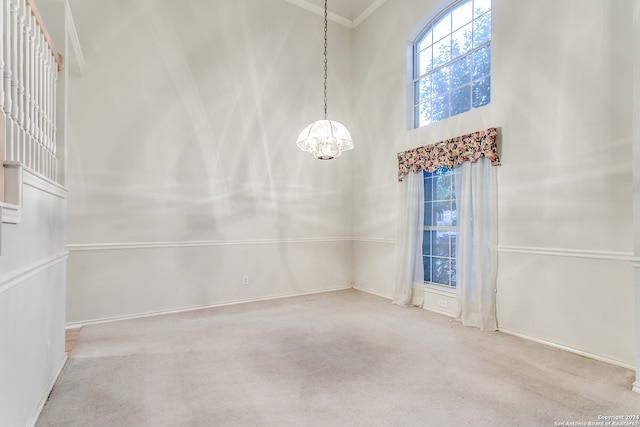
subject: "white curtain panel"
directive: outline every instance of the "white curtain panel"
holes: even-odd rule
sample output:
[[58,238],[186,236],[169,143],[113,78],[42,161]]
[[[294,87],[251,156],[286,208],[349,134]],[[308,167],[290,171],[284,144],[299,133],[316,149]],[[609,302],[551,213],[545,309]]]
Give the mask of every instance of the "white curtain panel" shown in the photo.
[[488,159],[481,157],[475,162],[463,162],[456,184],[456,192],[459,230],[457,248],[456,284],[459,307],[457,319],[467,326],[473,326],[486,331],[497,330],[496,309],[497,244],[497,172]]
[[402,306],[408,306],[413,305],[421,307],[423,303],[424,295],[423,289],[424,271],[422,256],[424,214],[424,175],[423,171],[408,173],[400,184],[401,188],[399,196],[398,207],[395,254],[396,263],[395,284],[393,303]]

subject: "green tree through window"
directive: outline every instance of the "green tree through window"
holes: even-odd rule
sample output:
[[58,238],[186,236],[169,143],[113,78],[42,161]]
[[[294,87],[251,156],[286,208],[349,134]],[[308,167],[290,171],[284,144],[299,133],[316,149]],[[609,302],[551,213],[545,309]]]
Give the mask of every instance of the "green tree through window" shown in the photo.
[[491,0],[463,0],[453,4],[429,24],[414,44],[413,76],[414,92],[414,127],[421,127],[490,103],[491,37]]

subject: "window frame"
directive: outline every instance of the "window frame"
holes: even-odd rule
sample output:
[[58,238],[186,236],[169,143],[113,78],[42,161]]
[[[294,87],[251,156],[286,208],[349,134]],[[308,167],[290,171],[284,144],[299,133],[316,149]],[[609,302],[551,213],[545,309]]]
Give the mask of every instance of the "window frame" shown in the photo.
[[[475,17],[474,5],[476,0],[454,0],[445,6],[431,19],[424,25],[410,44],[409,62],[407,71],[408,83],[408,106],[410,110],[408,117],[409,130],[421,128],[446,119],[491,104],[491,68],[492,8],[491,0],[489,0],[489,9]],[[421,116],[422,102],[420,102],[419,89],[420,81],[442,70],[447,69],[464,58],[469,58],[469,91],[469,108],[451,115],[451,97],[453,92],[462,89],[466,84],[453,88],[448,85],[447,90],[440,94],[440,97],[447,96],[448,112],[446,116],[437,120],[421,124]],[[454,29],[451,24],[448,33],[438,40],[431,43],[430,47],[435,47],[436,43],[447,37],[451,38],[454,33],[471,24],[472,46],[464,53],[454,58],[450,58],[445,62],[436,66],[432,65],[424,73],[420,74],[420,44],[428,33],[433,30],[437,23],[445,16],[452,13],[459,5],[471,1],[471,20]],[[474,65],[472,60],[474,54],[485,48],[489,48],[489,68],[487,74],[483,74],[474,79],[473,75]],[[473,47],[474,23],[489,14],[489,36],[487,41]],[[487,78],[489,84],[488,95],[488,101],[474,108],[474,84]],[[433,106],[433,98],[430,97],[429,103]]]
[[[433,186],[431,190],[431,197],[427,198],[427,193],[424,198],[425,209],[424,210],[425,219],[423,221],[423,244],[422,251],[423,266],[425,262],[425,257],[430,257],[429,268],[430,279],[432,279],[433,266],[432,262],[433,258],[444,259],[448,259],[450,264],[449,271],[449,284],[444,284],[427,280],[423,276],[423,283],[425,287],[455,293],[457,283],[451,286],[451,271],[456,271],[457,255],[453,247],[457,248],[457,242],[459,231],[459,227],[457,221],[457,212],[456,181],[461,171],[460,165],[454,169],[440,168],[446,171],[440,176],[448,175],[451,181],[450,188],[450,198],[446,199],[438,199],[433,197],[434,193]],[[426,219],[427,212],[433,212],[433,210],[427,208],[428,204],[442,203],[443,202],[449,202],[456,207],[449,212],[456,212],[456,219],[452,225],[435,225]],[[432,232],[454,232],[456,243],[452,244],[451,235],[449,233],[448,256],[434,254],[432,243]],[[440,169],[433,172],[424,172],[423,191],[426,193],[426,184],[427,179],[432,179]],[[429,231],[429,255],[425,254],[425,241],[424,236]],[[423,275],[426,276],[427,272],[425,267]],[[431,223],[427,226],[427,222]]]

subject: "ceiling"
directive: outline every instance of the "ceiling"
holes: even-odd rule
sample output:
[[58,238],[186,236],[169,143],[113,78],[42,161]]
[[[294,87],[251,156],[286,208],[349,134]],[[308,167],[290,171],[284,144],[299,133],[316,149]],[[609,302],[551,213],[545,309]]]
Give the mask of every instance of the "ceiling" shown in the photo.
[[[329,17],[330,19],[352,28],[356,26],[372,13],[376,9],[383,4],[386,0],[328,0],[328,5],[329,15],[335,14],[339,16]],[[316,13],[322,12],[324,8],[324,0],[286,0],[291,3],[310,11]]]

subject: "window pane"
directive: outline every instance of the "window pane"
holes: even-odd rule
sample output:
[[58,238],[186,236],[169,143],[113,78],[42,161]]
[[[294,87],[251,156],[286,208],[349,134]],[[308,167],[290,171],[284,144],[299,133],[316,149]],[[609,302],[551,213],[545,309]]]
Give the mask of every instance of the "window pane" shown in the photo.
[[432,242],[431,240],[432,255],[446,257],[450,257],[450,252],[449,231],[435,231],[431,233]]
[[431,278],[431,282],[449,286],[450,266],[450,260],[446,258],[436,258],[432,258]]
[[452,226],[456,226],[458,225],[457,220],[457,204],[455,198],[452,202]]
[[416,107],[416,120],[420,122],[420,127],[431,123],[431,106],[429,101],[426,102]]
[[454,257],[454,259],[457,255],[457,232],[453,231],[455,232],[451,232],[451,257]]
[[419,52],[418,59],[419,62],[418,67],[418,76],[423,75],[432,68],[432,48],[431,46]]
[[430,201],[433,199],[432,190],[432,182],[433,178],[427,176],[424,180],[424,200],[426,201]]
[[421,104],[429,101],[432,95],[432,90],[431,77],[427,76],[418,81],[416,85],[416,91],[415,98],[417,102],[415,103]]
[[416,105],[414,108],[414,122],[420,126],[420,127],[425,125],[429,123],[425,123],[421,116],[421,105]]
[[430,202],[425,202],[424,221],[424,226],[431,226],[435,225],[433,222],[433,202],[429,201]]
[[481,15],[491,9],[491,0],[474,0],[474,14],[476,17]]
[[455,287],[456,287],[457,277],[456,261],[455,259],[451,259],[450,266],[450,286]]
[[437,71],[432,74],[432,85],[433,95],[436,96],[441,95],[449,90],[449,67],[445,67]]
[[451,36],[447,35],[446,37],[438,41],[434,44],[433,57],[433,66],[436,67],[444,64],[451,59]]
[[424,275],[424,281],[429,282],[431,281],[431,257],[425,256],[423,257]]
[[433,226],[452,226],[451,205],[451,201],[447,201],[443,202],[433,202]]
[[470,0],[469,1],[462,3],[454,8],[452,11],[452,29],[455,30],[472,21],[473,16],[472,9],[472,1]]
[[449,96],[447,95],[434,98],[432,102],[432,113],[431,118],[432,122],[433,122],[445,119],[449,117]]
[[481,106],[486,105],[490,103],[490,76],[483,79],[473,83],[473,98],[472,100],[473,104],[473,108],[477,108]]
[[433,40],[437,42],[439,40],[451,33],[451,13],[447,13],[441,17],[433,26]]
[[490,74],[491,64],[490,50],[490,46],[487,46],[473,53],[473,80],[476,80],[482,77],[486,76]]
[[469,24],[459,29],[452,34],[452,40],[451,44],[452,58],[453,59],[468,52],[471,47],[472,43],[472,24]]
[[431,245],[430,247],[431,241],[431,236],[432,232],[427,230],[426,229],[423,233],[423,247],[422,251],[423,255],[431,255]]
[[418,43],[418,51],[421,51],[432,44],[433,42],[432,33],[433,32],[429,31],[422,37]]
[[476,47],[481,45],[489,41],[491,37],[491,13],[489,12],[481,16],[474,21],[474,39],[473,46]]
[[453,198],[451,182],[451,174],[446,172],[450,171],[445,168],[445,173],[434,178],[435,192],[433,200],[445,201],[449,201]]
[[451,64],[450,69],[450,85],[452,89],[458,88],[464,85],[470,84],[471,80],[471,59],[469,55],[458,60]]
[[469,110],[471,107],[471,85],[466,85],[459,89],[454,90],[451,95],[451,115],[459,114]]

